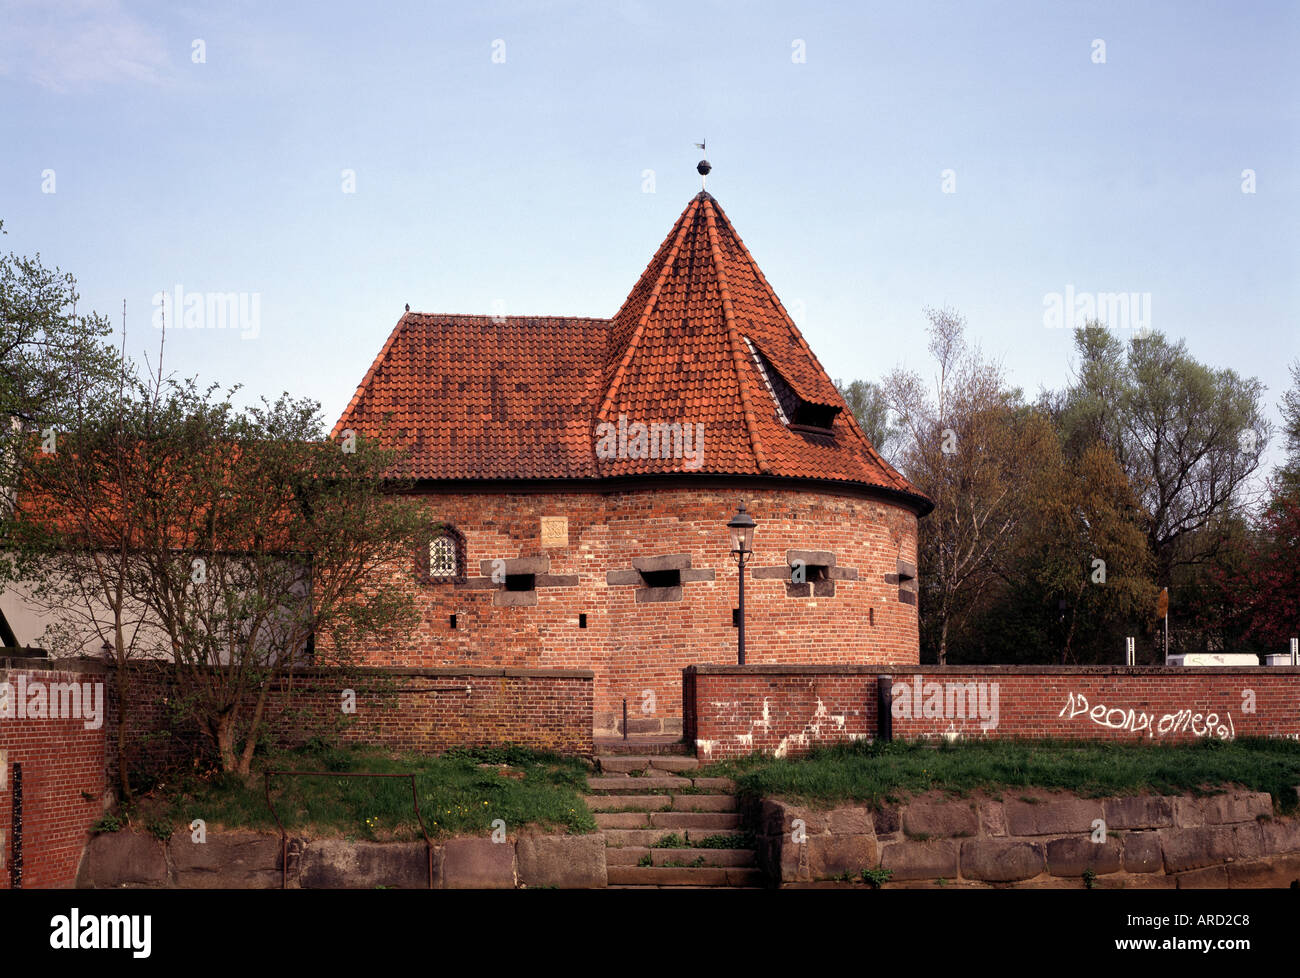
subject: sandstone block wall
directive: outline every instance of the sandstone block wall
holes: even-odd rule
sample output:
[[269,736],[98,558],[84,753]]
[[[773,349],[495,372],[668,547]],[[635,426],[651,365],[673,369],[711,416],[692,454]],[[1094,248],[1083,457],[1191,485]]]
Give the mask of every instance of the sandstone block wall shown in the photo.
[[980,795],[959,799],[930,795],[896,805],[845,805],[821,811],[778,799],[765,800],[756,815],[760,859],[770,878],[789,884],[861,878],[863,871],[888,870],[890,886],[1092,886],[1100,888],[1290,887],[1300,879],[1300,816],[1277,816],[1269,794],[1239,791],[1199,798],[1185,795],[1094,798],[1009,789],[998,798]]
[[[76,883],[80,888],[169,888],[312,889],[430,888],[430,853],[424,842],[400,843],[351,842],[339,839],[289,839],[286,874],[280,836],[250,832],[210,832],[202,844],[180,831],[164,842],[150,836],[124,832],[98,835],[90,843]],[[454,838],[437,843],[432,850],[432,877],[434,889],[599,888],[606,886],[605,844],[600,834],[580,836],[522,835],[499,843],[479,838]]]

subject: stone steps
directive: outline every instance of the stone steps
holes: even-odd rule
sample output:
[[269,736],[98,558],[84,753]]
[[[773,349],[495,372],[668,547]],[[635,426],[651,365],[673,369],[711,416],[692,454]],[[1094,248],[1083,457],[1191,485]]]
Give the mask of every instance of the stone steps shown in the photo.
[[736,801],[733,795],[680,794],[666,793],[646,795],[587,795],[584,799],[593,813],[612,812],[642,812],[663,811],[692,812],[736,812]]
[[724,867],[689,867],[608,865],[607,869],[609,886],[667,887],[761,887],[764,883],[764,877],[761,871],[755,868]]
[[619,794],[624,795],[659,790],[685,789],[694,787],[690,778],[668,776],[660,777],[643,777],[633,778],[628,775],[588,777],[588,790],[593,793],[604,794]]
[[626,812],[604,812],[595,814],[596,825],[602,829],[634,829],[649,828],[713,830],[717,834],[738,832],[741,827],[740,814],[732,812],[636,811]]
[[[594,795],[585,795],[584,799],[589,809],[594,813],[630,810],[644,811],[667,810],[673,807],[673,795],[665,793],[656,795],[620,795],[616,794]],[[680,796],[684,797],[714,797],[712,796]]]
[[655,827],[638,827],[636,828],[601,828],[601,833],[610,847],[624,847],[628,846],[649,847],[675,835],[689,842],[698,842],[719,835],[740,834],[735,830],[708,828]]
[[711,849],[703,848],[655,849],[647,847],[630,846],[621,848],[609,848],[606,852],[606,866],[638,866],[648,856],[653,866],[661,866],[671,862],[690,865],[700,858],[704,867],[716,867],[752,868],[756,866],[756,855],[751,849]]
[[639,777],[627,774],[616,774],[588,778],[588,789],[591,793],[625,795],[643,794],[653,791],[681,791],[692,788],[703,794],[714,793],[731,793],[736,789],[731,779],[704,777],[695,778],[665,775],[649,775]]
[[[743,821],[730,779],[695,776],[700,766],[696,758],[647,750],[638,752],[624,750],[616,753],[603,751],[596,757],[597,776],[589,777],[586,801],[605,840],[608,886],[620,888],[714,888],[761,887],[766,882],[753,850],[705,848],[698,844],[711,837],[742,835]],[[687,846],[671,848],[657,846],[674,835]]]
[[658,756],[650,755],[625,755],[610,757],[601,756],[597,758],[597,765],[602,773],[611,774],[627,774],[635,772],[666,772],[672,774],[693,770],[699,767],[697,758],[671,755]]
[[626,741],[620,737],[596,736],[594,740],[595,752],[601,757],[620,755],[689,756],[693,754],[692,746],[682,741],[680,737],[629,737]]

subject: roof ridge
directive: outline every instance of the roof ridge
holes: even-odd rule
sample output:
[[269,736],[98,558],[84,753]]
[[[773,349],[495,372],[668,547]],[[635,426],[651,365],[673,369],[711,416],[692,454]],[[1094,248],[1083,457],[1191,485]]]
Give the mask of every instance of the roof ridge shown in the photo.
[[336,438],[343,429],[344,421],[359,403],[364,391],[367,387],[391,348],[395,339],[403,328],[410,313],[408,309],[399,319],[350,400],[330,433],[329,438]]
[[597,418],[603,417],[611,406],[615,395],[624,378],[632,357],[660,295],[666,277],[673,266],[681,245],[698,205],[698,198],[694,198],[680,219],[680,226],[672,246],[666,255],[651,292],[638,320],[637,326],[628,341],[625,351],[611,380],[604,399],[596,414]]
[[829,375],[815,354],[761,270],[753,256],[723,211],[723,218],[735,242],[749,267],[781,315],[787,330],[821,373],[829,379]]
[[501,315],[490,313],[438,313],[411,311],[406,315],[416,317],[438,319],[482,319],[496,322],[520,320],[545,320],[550,321],[559,320],[589,322],[611,322],[610,318],[604,317],[571,315],[519,314]]
[[759,471],[768,472],[770,467],[766,459],[757,430],[757,420],[746,390],[742,370],[743,355],[740,350],[736,322],[718,239],[712,197],[704,197],[704,209],[714,267],[718,280],[723,306],[724,317],[727,327],[728,341],[732,354],[732,364],[735,371],[748,433]]

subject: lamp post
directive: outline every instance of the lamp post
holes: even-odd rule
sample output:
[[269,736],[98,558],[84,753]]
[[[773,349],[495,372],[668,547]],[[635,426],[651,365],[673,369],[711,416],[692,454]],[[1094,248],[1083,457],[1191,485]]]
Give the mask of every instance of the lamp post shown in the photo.
[[746,561],[753,554],[752,545],[756,523],[746,512],[744,504],[741,502],[737,512],[727,524],[731,540],[731,553],[737,562],[739,583],[738,630],[738,665],[745,665],[745,620],[744,597],[744,569]]

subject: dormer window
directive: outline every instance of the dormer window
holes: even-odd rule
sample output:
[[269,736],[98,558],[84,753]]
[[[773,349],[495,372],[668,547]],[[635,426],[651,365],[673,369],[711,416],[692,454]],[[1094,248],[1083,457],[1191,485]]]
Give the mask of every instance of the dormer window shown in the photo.
[[778,419],[790,429],[814,435],[833,436],[834,419],[841,409],[839,405],[826,405],[804,400],[785,379],[767,357],[762,354],[750,339],[746,337],[745,341],[752,355],[760,376],[774,400]]
[[790,425],[792,429],[807,430],[813,433],[833,434],[834,419],[840,409],[836,406],[817,404],[810,402],[800,401]]

